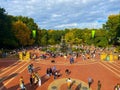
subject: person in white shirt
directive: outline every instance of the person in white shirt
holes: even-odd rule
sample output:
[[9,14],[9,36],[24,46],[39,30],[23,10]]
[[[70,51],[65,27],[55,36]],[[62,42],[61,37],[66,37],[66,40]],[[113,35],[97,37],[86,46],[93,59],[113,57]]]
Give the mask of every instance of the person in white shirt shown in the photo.
[[69,78],[67,80],[67,86],[69,90],[71,87],[72,80]]

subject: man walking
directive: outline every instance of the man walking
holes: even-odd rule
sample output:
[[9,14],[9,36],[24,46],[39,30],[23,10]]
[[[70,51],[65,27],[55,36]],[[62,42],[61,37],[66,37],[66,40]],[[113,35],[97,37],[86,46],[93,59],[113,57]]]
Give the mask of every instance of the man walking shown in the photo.
[[97,89],[97,90],[101,90],[101,84],[100,80],[98,80]]
[[90,89],[92,82],[93,84],[93,80],[90,76],[88,79],[88,85]]

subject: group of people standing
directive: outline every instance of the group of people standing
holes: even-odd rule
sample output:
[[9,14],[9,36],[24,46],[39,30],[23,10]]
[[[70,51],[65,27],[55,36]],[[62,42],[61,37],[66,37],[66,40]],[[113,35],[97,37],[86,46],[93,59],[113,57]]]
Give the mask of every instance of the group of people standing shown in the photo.
[[[41,78],[39,74],[37,74],[39,73],[35,71],[34,68],[33,64],[32,64],[28,65],[29,78],[30,86],[37,86],[35,85],[41,86]],[[26,90],[26,87],[24,83],[23,76],[21,76],[20,79],[20,90]]]
[[52,75],[54,76],[54,80],[55,79],[60,76],[60,74],[56,68],[56,66],[54,66],[51,68],[52,67],[48,68],[47,67],[46,74],[48,77]]
[[[68,90],[71,90],[72,85],[73,81],[72,82],[71,78],[69,78],[65,81],[67,82],[67,86]],[[88,87],[89,89],[94,81],[90,76],[88,79]],[[101,90],[101,84],[100,80],[98,80],[97,87],[97,89],[95,90]],[[79,90],[81,88],[81,84],[80,83]],[[115,89],[118,90],[120,89]]]

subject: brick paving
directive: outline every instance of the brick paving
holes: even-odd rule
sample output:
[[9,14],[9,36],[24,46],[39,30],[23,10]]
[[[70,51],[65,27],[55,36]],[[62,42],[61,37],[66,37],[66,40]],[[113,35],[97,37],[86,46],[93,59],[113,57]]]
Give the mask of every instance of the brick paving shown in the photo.
[[[69,58],[68,61],[61,57],[57,57],[59,58],[50,58],[46,60],[38,60],[26,62],[19,62],[17,63],[13,62],[13,65],[9,65],[12,64],[9,60],[4,62],[0,60],[0,64],[2,68],[0,70],[0,77],[1,81],[4,77],[4,80],[1,82],[0,80],[0,88],[3,88],[0,90],[19,90],[19,80],[20,76],[23,76],[26,88],[28,89],[26,90],[49,90],[54,83],[55,82],[60,80],[61,85],[57,85],[59,89],[60,90],[66,90],[66,84],[65,82],[66,78],[70,78],[69,77],[76,81],[76,84],[72,86],[75,87],[73,88],[77,87],[78,83],[81,83],[82,81],[83,86],[86,86],[87,88],[87,83],[88,77],[92,77],[94,80],[93,84],[91,86],[91,90],[96,90],[97,88],[97,81],[100,80],[102,84],[102,86],[101,90],[113,90],[113,89],[116,84],[116,83],[120,83],[120,61],[116,62],[108,63],[110,62],[102,62],[102,64],[101,65],[101,61],[97,60],[87,60],[85,61],[81,60],[81,58],[76,59],[74,64],[70,64],[69,62]],[[37,70],[41,77],[42,81],[42,86],[38,87],[39,86],[30,86],[29,79],[29,75],[27,69],[28,64],[31,64],[29,63],[33,63],[36,70]],[[62,75],[58,78],[55,81],[52,75],[50,78],[48,78],[46,76],[46,70],[48,67],[52,67],[55,65],[58,70],[59,70]],[[66,76],[65,71],[66,69],[70,69],[71,72],[70,75]],[[51,63],[51,60],[55,59],[55,63]],[[5,69],[7,66],[8,64],[10,67],[6,69]],[[72,90],[76,90],[78,89],[74,89]],[[105,67],[106,65],[107,67],[107,68]],[[116,68],[117,70],[117,71],[115,70]],[[102,65],[103,64],[105,65]],[[115,74],[116,73],[118,74]]]

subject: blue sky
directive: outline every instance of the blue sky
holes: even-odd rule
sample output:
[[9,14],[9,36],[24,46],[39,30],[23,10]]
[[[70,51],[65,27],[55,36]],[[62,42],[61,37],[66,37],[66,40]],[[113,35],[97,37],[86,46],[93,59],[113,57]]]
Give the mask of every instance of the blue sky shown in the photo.
[[120,11],[120,0],[0,0],[0,7],[4,8],[8,14],[16,16],[20,15],[25,16],[27,16],[33,18],[40,28],[51,29],[56,29],[73,28],[101,28],[103,23],[105,23],[109,15],[114,14],[118,14]]

